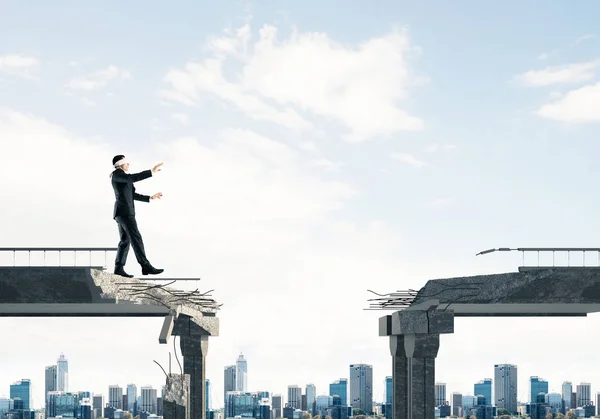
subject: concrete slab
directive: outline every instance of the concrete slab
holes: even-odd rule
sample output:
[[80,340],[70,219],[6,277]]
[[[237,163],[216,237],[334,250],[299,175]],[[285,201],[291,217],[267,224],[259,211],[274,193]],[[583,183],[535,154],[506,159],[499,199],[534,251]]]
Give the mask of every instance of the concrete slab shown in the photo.
[[450,308],[456,316],[582,316],[600,311],[600,269],[571,268],[561,267],[557,268],[528,270],[509,273],[429,280],[419,292],[410,307],[434,299],[439,301],[439,309]]

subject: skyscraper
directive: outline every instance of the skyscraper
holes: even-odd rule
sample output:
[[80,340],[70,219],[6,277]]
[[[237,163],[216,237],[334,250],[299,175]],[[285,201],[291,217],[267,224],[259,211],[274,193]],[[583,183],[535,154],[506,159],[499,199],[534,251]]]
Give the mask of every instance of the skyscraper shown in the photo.
[[463,400],[462,394],[457,392],[453,392],[455,393],[452,393],[452,415],[457,416],[462,416],[462,412]]
[[120,386],[116,385],[110,385],[109,388],[109,407],[116,409],[122,409],[123,394],[123,390]]
[[512,414],[517,414],[517,393],[518,389],[517,380],[517,366],[509,364],[498,364],[494,366],[495,370],[495,375],[494,379],[495,383],[495,396],[497,408],[505,408]]
[[230,391],[236,391],[236,365],[231,365],[224,368],[224,399],[223,397],[224,403],[227,399],[227,393]]
[[390,376],[386,376],[385,379],[385,402],[386,404],[390,404],[392,403],[393,389],[393,378]]
[[244,358],[243,354],[240,353],[236,363],[236,391],[247,392],[247,362]]
[[492,394],[492,378],[486,378],[474,384],[474,396],[483,395],[486,401],[486,405],[493,405]]
[[31,401],[32,397],[31,386],[31,381],[28,379],[23,379],[10,385],[10,393],[9,397],[14,400],[15,398],[19,398],[22,402],[22,409],[33,409]]
[[307,384],[306,389],[307,410],[312,414],[313,414],[313,410],[316,400],[316,386],[313,384]]
[[296,409],[300,409],[301,407],[301,401],[302,391],[300,387],[296,385],[289,385],[288,388],[288,406],[293,408]]
[[354,364],[350,366],[350,402],[353,408],[358,408],[363,410],[368,415],[372,414],[373,411],[372,406],[372,384],[373,370],[371,365],[363,364]]
[[47,403],[48,396],[48,392],[53,391],[57,391],[57,365],[46,366],[45,373],[45,403]]
[[141,405],[139,410],[145,412],[152,414],[157,414],[157,390],[152,388],[151,386],[142,386],[141,389]]
[[273,394],[272,396],[272,400],[271,404],[272,408],[272,413],[273,419],[278,419],[276,418],[282,417],[282,410],[283,404],[282,395],[280,394]]
[[61,353],[59,358],[57,361],[57,391],[68,392],[68,362],[63,353]]
[[571,404],[572,394],[572,382],[568,381],[564,381],[562,385],[562,398],[564,402],[565,405],[565,409],[568,410],[572,408]]
[[530,376],[530,403],[536,403],[537,397],[540,393],[547,395],[548,393],[548,382],[542,378],[535,376]]
[[348,380],[344,378],[339,379],[330,384],[329,389],[329,395],[332,396],[338,395],[341,399],[343,405],[348,405]]
[[576,395],[577,406],[573,407],[583,407],[589,405],[591,400],[591,384],[583,382],[576,386],[576,391],[577,397]]
[[207,412],[211,410],[211,384],[209,379],[206,379],[205,384],[205,401],[206,409],[205,409]]
[[435,383],[435,407],[438,407],[446,404],[446,384],[444,383]]
[[127,396],[127,406],[123,409],[125,410],[126,409],[130,412],[135,416],[137,413],[137,392],[137,386],[134,384],[129,384],[128,383],[126,392]]

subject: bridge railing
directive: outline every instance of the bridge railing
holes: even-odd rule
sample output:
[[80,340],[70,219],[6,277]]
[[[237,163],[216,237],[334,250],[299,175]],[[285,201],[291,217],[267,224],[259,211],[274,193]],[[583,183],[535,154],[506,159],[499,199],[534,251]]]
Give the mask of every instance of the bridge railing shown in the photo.
[[[104,252],[104,263],[103,268],[107,267],[107,257],[108,252],[117,252],[117,247],[1,247],[0,252],[13,252],[13,266],[31,266],[31,256],[32,252],[43,252],[43,266],[46,266],[46,259],[47,253],[58,253],[58,266],[66,266],[62,264],[62,259],[63,252],[73,253],[74,257],[73,265],[68,266],[82,266],[77,264],[77,256],[78,252],[85,252],[89,253],[88,266],[92,266],[92,253],[99,253]],[[17,265],[16,256],[18,252],[28,252],[28,265]]]
[[[521,252],[522,258],[522,267],[546,267],[550,266],[555,267],[590,267],[600,267],[600,248],[549,248],[543,247],[545,248],[498,248],[490,249],[477,253],[476,256],[483,255],[495,252],[512,251]],[[550,252],[552,256],[552,265],[540,265],[540,254],[549,254]],[[557,253],[564,257],[566,254],[566,265],[556,265],[556,259]],[[526,264],[526,255],[534,257],[534,260],[537,260],[537,264]],[[572,258],[573,254],[578,255],[582,263],[573,265],[572,262]],[[594,265],[585,264],[590,261],[590,257],[591,255]]]

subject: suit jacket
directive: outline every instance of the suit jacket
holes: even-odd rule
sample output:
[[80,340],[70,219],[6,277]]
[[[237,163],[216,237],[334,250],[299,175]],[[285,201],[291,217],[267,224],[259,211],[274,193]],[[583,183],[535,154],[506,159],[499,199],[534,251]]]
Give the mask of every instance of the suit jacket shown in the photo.
[[149,196],[136,193],[134,183],[148,178],[152,176],[152,170],[146,170],[139,173],[129,174],[119,168],[115,170],[111,175],[111,181],[116,200],[113,213],[113,218],[120,216],[135,216],[135,211],[134,200],[149,202],[151,197]]

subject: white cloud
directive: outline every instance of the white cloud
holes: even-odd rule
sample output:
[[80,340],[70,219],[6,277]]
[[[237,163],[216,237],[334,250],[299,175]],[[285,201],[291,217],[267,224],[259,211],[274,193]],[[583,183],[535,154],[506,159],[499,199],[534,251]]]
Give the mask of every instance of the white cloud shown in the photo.
[[88,98],[82,98],[82,103],[87,106],[92,107],[96,106],[96,102],[93,101]]
[[576,39],[576,40],[573,45],[574,46],[576,46],[585,41],[597,38],[597,35],[593,34],[586,34]]
[[[206,49],[213,55],[198,63],[187,63],[183,69],[169,71],[165,79],[172,89],[161,91],[161,97],[190,105],[195,104],[202,93],[210,93],[233,104],[252,118],[266,120],[297,129],[310,129],[313,125],[308,119],[314,117],[323,117],[342,123],[350,131],[344,138],[351,141],[361,141],[380,135],[390,135],[401,130],[420,130],[424,121],[408,114],[397,106],[398,101],[405,98],[409,89],[420,82],[421,78],[412,76],[408,64],[410,57],[416,50],[411,44],[406,31],[394,31],[384,36],[368,40],[356,46],[343,45],[333,40],[325,33],[294,33],[287,39],[279,40],[277,28],[266,25],[260,29],[258,39],[252,43],[250,26],[246,25],[233,34],[209,40]],[[242,68],[233,76],[226,76],[224,67],[232,62],[241,64]]]
[[427,152],[433,153],[437,151],[438,151],[439,147],[437,144],[430,144],[426,149]]
[[26,78],[35,78],[35,74],[39,67],[39,62],[35,57],[13,54],[6,55],[0,55],[0,71],[8,74],[15,75]]
[[539,54],[537,57],[537,59],[543,61],[548,59],[552,54],[553,53],[544,53],[546,52]]
[[546,69],[537,71],[531,70],[521,75],[516,76],[516,80],[528,87],[538,87],[549,86],[559,84],[574,84],[588,81],[594,78],[594,71],[600,64],[600,59],[594,61],[558,66],[547,67]]
[[427,164],[427,163],[417,159],[417,158],[410,154],[406,153],[393,153],[391,157],[395,160],[396,160],[402,163],[410,165],[417,168],[422,168],[428,165]]
[[584,86],[584,87],[570,91],[558,100],[547,104],[541,107],[537,112],[539,116],[550,119],[573,123],[600,122],[600,82],[593,85]]
[[173,119],[178,122],[185,125],[189,124],[189,117],[187,114],[181,113],[174,113],[171,115],[172,119]]
[[111,65],[106,68],[87,75],[74,78],[69,82],[67,86],[73,89],[90,91],[95,90],[99,90],[106,87],[110,81],[120,79],[127,79],[131,78],[130,73],[115,66]]
[[335,162],[328,159],[324,159],[315,160],[312,164],[313,166],[322,168],[327,172],[340,172],[342,167],[344,166],[343,162]]

